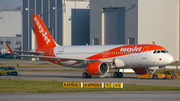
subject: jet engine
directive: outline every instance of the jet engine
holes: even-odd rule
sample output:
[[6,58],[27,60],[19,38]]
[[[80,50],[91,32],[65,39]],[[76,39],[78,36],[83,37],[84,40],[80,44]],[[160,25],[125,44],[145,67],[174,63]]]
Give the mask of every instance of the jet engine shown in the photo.
[[96,62],[91,62],[86,65],[86,71],[88,74],[89,75],[102,75],[107,73],[109,68],[107,63],[100,61],[94,61]]
[[140,75],[149,74],[153,74],[154,73],[156,69],[148,68],[133,68],[133,70],[134,70],[136,74]]

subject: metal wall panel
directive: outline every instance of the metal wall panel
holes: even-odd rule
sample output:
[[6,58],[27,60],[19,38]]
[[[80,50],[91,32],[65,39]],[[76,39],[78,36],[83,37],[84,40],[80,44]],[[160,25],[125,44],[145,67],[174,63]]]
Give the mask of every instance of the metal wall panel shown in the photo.
[[41,5],[42,7],[41,0],[36,0],[36,2],[35,7],[36,5],[35,11],[37,15],[38,13],[41,17],[41,7],[42,9]]
[[55,39],[55,9],[52,8],[55,8],[55,0],[51,0],[50,5],[50,19],[49,17],[50,21],[50,28],[52,28],[52,33],[51,34],[54,39]]
[[148,44],[153,42],[151,41],[155,41],[156,44],[162,46],[168,50],[169,52],[174,58],[176,60],[180,58],[179,55],[179,15],[179,0],[139,0],[138,3],[138,43],[141,44]]
[[[135,42],[137,45],[138,35],[138,7],[136,6],[136,2],[138,2],[138,0],[91,0],[90,3],[91,8],[90,11],[90,44],[93,44],[93,39],[95,38],[99,38],[100,44],[106,44],[105,37],[105,32],[103,31],[107,30],[103,28],[105,27],[107,22],[104,22],[105,17],[105,13],[104,13],[103,9],[109,9],[114,8],[112,9],[121,8],[125,8],[125,22],[123,22],[125,26],[124,28],[125,30],[125,39],[121,41],[125,41],[124,42],[116,41],[116,43],[114,42],[110,43],[113,44],[121,44],[123,43],[128,44],[128,39],[131,38],[135,38]],[[117,23],[110,27],[119,28],[117,27],[122,25],[121,24],[122,23]],[[112,42],[114,38],[111,38],[107,43],[111,42],[109,41],[111,40]],[[116,37],[124,37],[124,35],[121,36],[120,34]],[[120,19],[122,18],[118,18],[117,21]],[[110,32],[107,33],[111,34]],[[115,20],[114,23],[116,23]],[[121,31],[123,30],[118,30]],[[117,32],[120,33],[122,32]]]
[[46,27],[48,27],[48,12],[49,14],[48,9],[48,0],[43,0],[43,15],[42,16],[44,24],[45,22]]
[[23,50],[26,50],[27,52],[28,48],[28,11],[26,11],[26,8],[28,8],[28,0],[22,0],[22,7],[23,5],[22,10],[22,20],[23,18],[22,22],[23,26],[22,24],[23,29],[22,27],[22,32],[23,36],[22,34],[23,38],[22,37],[23,41],[22,39],[23,43],[22,41],[23,44]]
[[104,37],[105,43],[106,45],[111,44],[125,44],[125,8],[105,8],[104,10],[103,8],[104,16]]
[[[62,1],[60,0],[22,0],[22,18],[23,23],[22,27],[23,31],[23,50],[27,50],[28,51],[32,49],[31,44],[32,44],[31,37],[32,33],[32,29],[34,29],[32,17],[33,14],[39,14],[46,26],[52,35],[55,40],[58,44],[62,44]],[[55,9],[52,9],[52,7],[55,7]],[[28,8],[28,10],[24,10],[27,8]]]
[[57,14],[55,14],[55,17],[58,17],[54,19],[56,20],[54,21],[58,23],[56,23],[57,25],[58,26],[54,28],[58,28],[54,30],[57,30],[57,32],[55,32],[55,40],[58,44],[63,45],[63,36],[62,31],[63,33],[62,28],[62,0],[57,0],[56,2],[57,4],[56,5],[57,11],[56,9]]
[[71,29],[72,27],[72,31],[71,34],[72,32],[71,38],[72,36],[71,40],[72,38],[72,45],[85,45],[86,43],[89,44],[89,25],[90,21],[89,23],[90,19],[89,17],[90,15],[90,10],[88,9],[72,9],[71,16],[72,24],[70,25],[72,25]]
[[28,16],[29,20],[28,21],[29,24],[28,25],[29,29],[28,27],[28,47],[29,45],[28,50],[30,50],[32,49],[32,44],[31,39],[32,41],[32,35],[31,31],[34,27],[33,22],[32,15],[35,14],[35,1],[33,0],[29,0],[29,9],[28,14],[29,12]]

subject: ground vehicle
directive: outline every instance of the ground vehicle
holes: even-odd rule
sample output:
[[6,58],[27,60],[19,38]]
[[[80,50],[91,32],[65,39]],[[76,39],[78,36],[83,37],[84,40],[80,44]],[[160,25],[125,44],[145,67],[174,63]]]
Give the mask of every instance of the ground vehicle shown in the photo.
[[10,55],[5,56],[5,58],[12,59],[20,59],[20,57],[15,55],[10,54]]
[[0,57],[0,58],[4,58],[9,55],[12,55],[9,53],[3,53],[5,54],[1,54]]
[[9,75],[7,76],[13,75],[17,76],[18,74],[17,70],[13,67],[0,67],[0,76],[3,75]]
[[162,78],[164,79],[171,78],[173,79],[178,78],[178,73],[175,73],[175,70],[165,70],[163,74],[149,74],[141,75],[137,75],[138,78],[151,78],[155,79]]

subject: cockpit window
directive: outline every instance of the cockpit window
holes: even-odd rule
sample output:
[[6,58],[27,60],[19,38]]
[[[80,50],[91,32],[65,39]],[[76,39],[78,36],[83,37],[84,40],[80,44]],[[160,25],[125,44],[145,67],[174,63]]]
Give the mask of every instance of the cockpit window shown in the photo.
[[160,50],[158,50],[157,53],[160,53]]
[[161,53],[166,53],[166,51],[165,50],[161,50]]
[[153,53],[155,54],[156,53],[156,49]]
[[166,50],[156,50],[152,53],[154,54],[163,53],[168,53],[168,51]]
[[170,53],[167,51],[166,49],[166,53]]

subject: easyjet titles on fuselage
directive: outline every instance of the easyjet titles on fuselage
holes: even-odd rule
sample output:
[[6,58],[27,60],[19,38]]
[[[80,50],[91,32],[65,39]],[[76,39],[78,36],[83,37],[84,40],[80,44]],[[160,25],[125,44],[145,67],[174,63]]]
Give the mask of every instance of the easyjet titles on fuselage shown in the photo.
[[138,52],[136,51],[140,52],[142,48],[143,47],[139,47],[139,49],[137,46],[133,48],[122,48],[121,47],[120,52],[126,52],[124,51],[129,52],[135,52],[133,51]]

